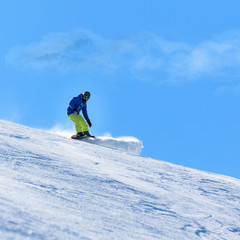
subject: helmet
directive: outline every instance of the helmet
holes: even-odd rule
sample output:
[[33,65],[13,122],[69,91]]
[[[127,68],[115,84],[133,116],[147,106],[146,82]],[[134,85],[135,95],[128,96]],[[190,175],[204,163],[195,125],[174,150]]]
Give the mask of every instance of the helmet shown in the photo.
[[90,92],[86,91],[83,93],[83,99],[86,101],[88,101],[90,97],[91,93],[90,95]]

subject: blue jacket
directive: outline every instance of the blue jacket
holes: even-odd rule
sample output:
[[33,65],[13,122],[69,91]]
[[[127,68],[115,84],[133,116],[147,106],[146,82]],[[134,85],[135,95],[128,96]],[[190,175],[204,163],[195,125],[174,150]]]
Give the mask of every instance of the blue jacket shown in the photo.
[[67,110],[67,112],[68,116],[73,113],[74,113],[75,110],[79,111],[78,112],[79,114],[82,110],[83,115],[87,122],[89,119],[87,111],[87,106],[86,102],[82,101],[82,96],[84,95],[80,94],[79,96],[75,97],[70,101],[69,106]]

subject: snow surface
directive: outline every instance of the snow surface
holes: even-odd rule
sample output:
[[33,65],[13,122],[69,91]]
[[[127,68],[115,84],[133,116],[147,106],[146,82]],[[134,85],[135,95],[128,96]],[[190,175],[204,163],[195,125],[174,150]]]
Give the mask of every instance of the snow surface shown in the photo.
[[139,240],[158,239],[217,239],[240,240],[240,180],[229,177],[196,170],[158,160],[140,156],[120,150],[113,149],[71,139],[44,131],[33,129],[12,123],[0,120],[0,239],[76,239],[80,240],[103,239],[135,239]]

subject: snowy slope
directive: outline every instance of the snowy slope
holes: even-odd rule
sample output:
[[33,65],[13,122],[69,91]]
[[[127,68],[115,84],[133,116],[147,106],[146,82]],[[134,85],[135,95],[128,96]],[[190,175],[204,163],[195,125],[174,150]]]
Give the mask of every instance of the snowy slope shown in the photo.
[[231,240],[240,239],[240,180],[224,176],[204,172],[153,159],[130,154],[125,152],[88,143],[77,141],[43,131],[29,128],[1,120],[0,122],[0,239],[80,239],[84,240],[97,239],[178,239],[227,239]]

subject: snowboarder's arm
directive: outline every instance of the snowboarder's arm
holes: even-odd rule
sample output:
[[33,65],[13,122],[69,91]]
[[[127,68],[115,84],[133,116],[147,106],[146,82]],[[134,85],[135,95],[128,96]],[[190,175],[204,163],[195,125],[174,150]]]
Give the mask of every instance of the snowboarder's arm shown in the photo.
[[83,114],[83,115],[86,121],[90,121],[89,117],[88,116],[87,109],[86,105],[85,108],[84,106],[82,110]]

